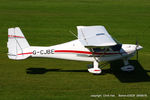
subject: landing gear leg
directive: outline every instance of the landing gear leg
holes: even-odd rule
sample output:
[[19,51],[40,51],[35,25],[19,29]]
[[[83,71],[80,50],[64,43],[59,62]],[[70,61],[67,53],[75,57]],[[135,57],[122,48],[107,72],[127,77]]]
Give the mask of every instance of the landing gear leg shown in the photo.
[[121,70],[126,72],[130,72],[135,70],[134,66],[130,65],[128,59],[126,58],[127,59],[123,59],[124,65],[125,66],[121,67]]
[[88,69],[89,72],[95,74],[101,74],[102,71],[101,70],[98,66],[99,66],[99,63],[96,61],[93,62],[93,67]]

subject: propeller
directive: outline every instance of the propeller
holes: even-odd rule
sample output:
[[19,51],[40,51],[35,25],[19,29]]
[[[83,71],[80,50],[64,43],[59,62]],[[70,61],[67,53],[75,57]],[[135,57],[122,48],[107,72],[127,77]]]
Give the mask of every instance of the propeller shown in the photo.
[[[138,60],[138,48],[140,49],[144,48],[140,46],[138,41],[137,40],[137,34],[136,36],[136,49],[135,47],[136,51],[136,60]],[[150,27],[149,25],[146,29],[145,27],[145,29],[142,33],[144,34]]]

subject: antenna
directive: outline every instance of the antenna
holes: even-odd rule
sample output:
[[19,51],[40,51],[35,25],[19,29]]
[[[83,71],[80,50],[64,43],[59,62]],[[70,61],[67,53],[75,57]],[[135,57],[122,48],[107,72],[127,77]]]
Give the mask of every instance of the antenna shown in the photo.
[[77,38],[78,38],[76,34],[71,31],[68,31],[72,34]]

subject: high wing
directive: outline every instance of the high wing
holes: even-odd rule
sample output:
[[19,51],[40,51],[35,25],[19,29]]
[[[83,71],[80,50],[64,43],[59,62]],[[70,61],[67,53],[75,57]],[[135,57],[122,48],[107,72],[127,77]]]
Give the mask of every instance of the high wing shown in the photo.
[[117,44],[112,38],[106,30],[104,26],[77,26],[78,34],[78,38],[81,43],[86,47],[105,47],[117,45]]

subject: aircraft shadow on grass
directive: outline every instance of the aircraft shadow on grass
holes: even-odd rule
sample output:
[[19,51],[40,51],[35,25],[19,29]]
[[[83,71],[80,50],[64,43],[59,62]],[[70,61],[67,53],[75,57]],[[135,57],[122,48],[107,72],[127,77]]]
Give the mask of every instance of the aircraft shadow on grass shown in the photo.
[[120,67],[123,66],[123,62],[121,61],[115,61],[110,63],[111,69],[113,73],[121,82],[125,83],[140,82],[150,82],[150,76],[146,73],[150,72],[150,71],[146,70],[144,70],[142,65],[136,60],[131,60],[129,61],[131,65],[135,66],[135,70],[132,72],[124,72],[120,70]]
[[[131,72],[124,72],[120,70],[120,67],[123,66],[123,62],[121,61],[114,61],[110,63],[110,66],[112,66],[108,69],[104,69],[102,70],[102,74],[99,76],[107,74],[112,74],[116,76],[116,78],[117,78],[121,81],[119,82],[126,83],[142,82],[150,82],[150,76],[146,73],[149,72],[150,72],[150,71],[148,71],[144,70],[140,63],[136,60],[131,60],[129,61],[131,65],[136,66],[135,69],[135,71]],[[54,69],[38,68],[28,68],[27,70],[26,68],[26,73],[29,74],[44,74],[48,72],[89,72],[86,70],[70,70]]]
[[44,74],[48,72],[89,72],[86,70],[67,70],[57,69],[53,69],[39,68],[28,68],[26,71],[27,74]]

